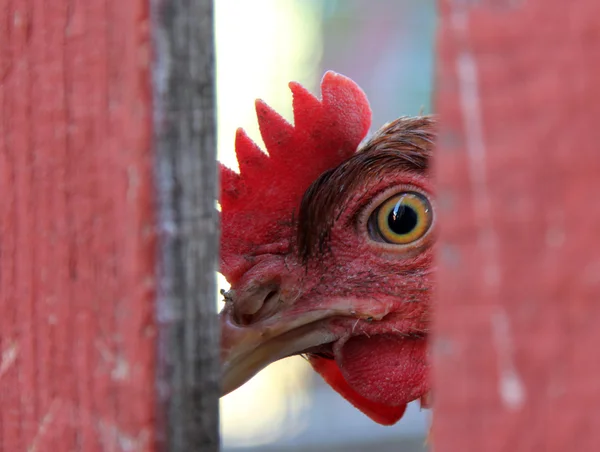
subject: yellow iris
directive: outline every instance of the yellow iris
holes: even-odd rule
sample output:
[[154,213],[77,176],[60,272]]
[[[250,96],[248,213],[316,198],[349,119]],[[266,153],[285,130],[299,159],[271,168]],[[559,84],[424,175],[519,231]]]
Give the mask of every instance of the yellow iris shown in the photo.
[[390,243],[404,245],[414,242],[424,236],[431,226],[432,220],[432,209],[430,203],[423,195],[413,192],[403,192],[392,197],[385,201],[376,212],[376,222],[378,231],[383,240]]

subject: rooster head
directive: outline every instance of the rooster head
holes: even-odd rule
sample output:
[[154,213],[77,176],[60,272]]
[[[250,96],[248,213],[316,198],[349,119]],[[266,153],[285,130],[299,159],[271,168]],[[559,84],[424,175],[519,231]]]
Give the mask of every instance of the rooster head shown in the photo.
[[356,407],[380,424],[394,424],[403,414],[407,404],[416,399],[424,400],[429,391],[427,341],[429,328],[435,228],[435,206],[429,174],[429,162],[435,136],[432,117],[401,118],[385,125],[361,145],[370,127],[371,111],[365,95],[351,79],[329,71],[321,81],[322,100],[316,98],[298,84],[292,82],[294,125],[290,124],[260,100],[256,105],[261,134],[269,154],[264,153],[240,129],[236,136],[236,149],[240,174],[221,165],[221,271],[232,286],[225,295],[225,305],[220,315],[222,332],[221,356],[223,393],[234,390],[271,362],[302,353],[325,381]]

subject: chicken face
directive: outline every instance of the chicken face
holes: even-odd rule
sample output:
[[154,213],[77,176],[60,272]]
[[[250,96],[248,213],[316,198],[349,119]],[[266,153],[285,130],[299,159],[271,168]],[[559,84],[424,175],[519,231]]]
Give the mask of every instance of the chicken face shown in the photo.
[[[224,267],[234,278],[222,314],[222,383],[225,394],[236,388],[269,363],[294,354],[305,354],[314,368],[338,392],[375,421],[384,424],[394,423],[401,417],[408,402],[423,397],[428,391],[427,338],[432,277],[432,247],[435,235],[435,204],[427,170],[434,137],[432,118],[400,118],[385,126],[356,152],[355,137],[337,145],[355,150],[339,157],[339,161],[315,175],[294,204],[281,209],[277,231],[270,234],[273,240],[246,247],[243,262],[237,255],[228,269],[226,254]],[[228,236],[226,224],[240,224],[227,219],[227,202],[223,208],[224,242]],[[341,76],[331,75],[336,83],[353,83]],[[357,103],[365,95],[360,92],[346,100]],[[241,191],[239,181],[234,193],[237,197]],[[327,78],[323,82],[324,99]]]

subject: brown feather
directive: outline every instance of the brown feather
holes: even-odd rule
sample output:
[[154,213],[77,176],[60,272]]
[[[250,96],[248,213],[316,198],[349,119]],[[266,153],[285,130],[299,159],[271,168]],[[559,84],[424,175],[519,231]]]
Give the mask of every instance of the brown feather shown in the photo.
[[337,167],[322,174],[314,181],[304,194],[299,211],[297,234],[297,251],[301,259],[306,262],[310,258],[325,251],[327,240],[332,226],[337,217],[337,212],[341,210],[357,186],[367,178],[379,178],[389,171],[413,172],[420,174],[427,173],[436,135],[435,130],[436,122],[433,116],[421,116],[419,117],[402,117],[384,126],[378,131],[350,158]]

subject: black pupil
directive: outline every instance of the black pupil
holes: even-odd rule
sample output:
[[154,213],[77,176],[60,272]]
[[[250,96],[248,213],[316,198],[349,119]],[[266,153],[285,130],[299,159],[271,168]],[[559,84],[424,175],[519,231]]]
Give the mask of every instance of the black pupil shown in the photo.
[[388,226],[396,235],[404,235],[409,233],[417,226],[418,220],[418,215],[412,207],[403,204],[401,199],[392,210],[388,216]]

